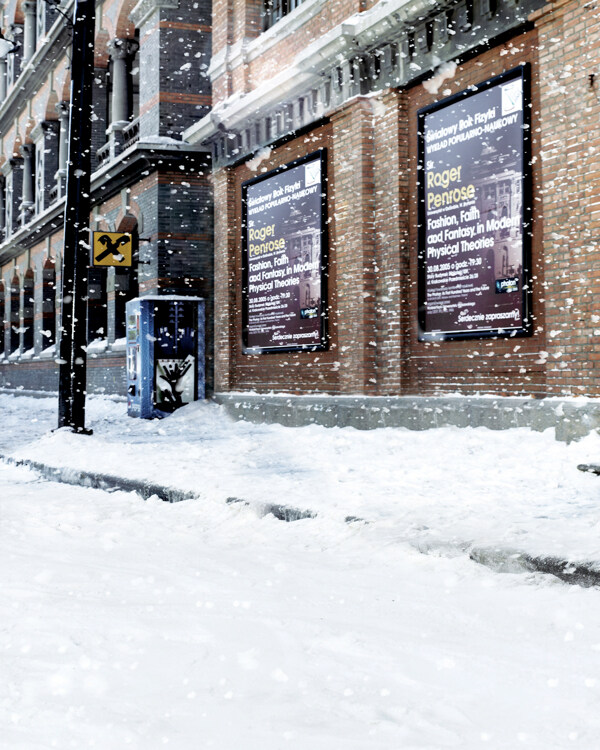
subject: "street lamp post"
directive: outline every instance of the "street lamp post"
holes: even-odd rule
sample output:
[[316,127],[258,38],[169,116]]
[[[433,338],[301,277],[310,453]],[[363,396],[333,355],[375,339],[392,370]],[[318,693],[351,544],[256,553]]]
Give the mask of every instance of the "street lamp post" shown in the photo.
[[91,207],[90,199],[92,98],[95,20],[95,0],[76,0],[73,17],[73,36],[71,62],[71,87],[69,129],[69,141],[64,222],[64,242],[62,276],[62,300],[59,355],[59,390],[58,427],[67,427],[76,432],[87,433],[85,422],[87,321],[87,272],[89,265],[89,219]]

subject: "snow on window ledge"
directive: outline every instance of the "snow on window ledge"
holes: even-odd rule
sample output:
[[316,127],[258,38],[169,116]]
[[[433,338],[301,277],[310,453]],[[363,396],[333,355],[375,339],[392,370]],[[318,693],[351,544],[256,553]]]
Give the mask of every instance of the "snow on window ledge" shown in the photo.
[[39,359],[51,359],[55,356],[56,345],[54,344],[42,350],[39,355]]
[[98,338],[89,343],[87,347],[87,352],[91,357],[95,357],[100,353],[102,353],[106,351],[108,347],[108,342],[106,338]]

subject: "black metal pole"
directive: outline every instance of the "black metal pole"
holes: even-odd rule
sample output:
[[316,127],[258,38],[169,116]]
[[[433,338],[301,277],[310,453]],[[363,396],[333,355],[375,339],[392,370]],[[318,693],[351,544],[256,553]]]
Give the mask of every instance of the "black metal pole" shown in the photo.
[[90,262],[89,243],[90,232],[89,221],[91,206],[90,192],[92,100],[95,20],[95,0],[76,0],[73,19],[73,37],[71,63],[71,88],[68,161],[64,223],[64,242],[62,276],[62,306],[59,357],[59,394],[58,427],[69,427],[78,432],[86,432],[85,423],[87,320],[87,270]]

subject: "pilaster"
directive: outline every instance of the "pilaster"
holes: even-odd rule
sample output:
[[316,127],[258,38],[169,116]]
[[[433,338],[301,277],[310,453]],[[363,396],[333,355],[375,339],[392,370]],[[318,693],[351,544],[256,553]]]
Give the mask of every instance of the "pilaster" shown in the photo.
[[236,300],[235,251],[236,223],[234,175],[227,169],[220,169],[213,174],[214,196],[215,203],[219,208],[215,215],[214,255],[215,259],[214,320],[215,352],[215,392],[224,392],[234,389],[234,360],[236,344],[234,321],[236,320]]
[[359,393],[371,395],[376,393],[377,380],[376,364],[375,287],[376,266],[375,247],[375,214],[373,162],[373,118],[371,99],[360,98],[347,105],[332,118],[334,130],[333,171],[335,175],[335,204],[336,216],[335,249],[338,311],[338,339],[340,367],[340,389],[344,394]]

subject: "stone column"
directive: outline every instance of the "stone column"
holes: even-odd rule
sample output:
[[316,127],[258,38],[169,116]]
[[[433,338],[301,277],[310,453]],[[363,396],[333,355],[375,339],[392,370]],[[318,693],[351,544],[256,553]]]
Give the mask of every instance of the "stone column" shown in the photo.
[[63,101],[56,105],[59,121],[58,168],[55,176],[58,189],[58,198],[60,199],[65,193],[69,139],[69,103]]
[[21,224],[24,225],[29,221],[33,213],[35,197],[34,182],[34,158],[35,150],[33,144],[28,144],[21,145],[20,152],[23,157],[23,175],[22,200],[20,208],[21,212],[20,216]]
[[0,57],[0,102],[2,102],[6,99],[7,91],[7,64],[6,57]]
[[5,180],[4,176],[0,176],[0,242],[4,241],[5,235],[6,218],[5,213],[6,209],[5,204],[5,188],[6,190]]
[[130,92],[131,83],[128,68],[128,57],[132,55],[138,47],[135,40],[117,38],[108,43],[108,50],[112,62],[111,71],[111,82],[112,86],[111,101],[111,121],[108,126],[107,132],[111,145],[110,158],[114,158],[120,151],[123,144],[123,130],[129,123],[129,119],[131,115],[130,106],[131,97]]
[[130,83],[127,63],[127,59],[135,52],[137,45],[134,40],[116,38],[109,42],[108,48],[112,64],[111,76],[112,80],[112,94],[111,98],[112,114],[112,123],[128,122],[131,114],[129,110],[130,94]]
[[24,64],[34,55],[36,48],[36,32],[37,18],[36,7],[37,3],[33,0],[25,0],[22,5],[24,13],[23,44],[22,60]]
[[112,81],[111,106],[111,124],[129,123],[131,115],[131,82],[128,61],[136,52],[138,44],[134,39],[114,39],[109,43],[108,47],[112,63],[111,76]]

